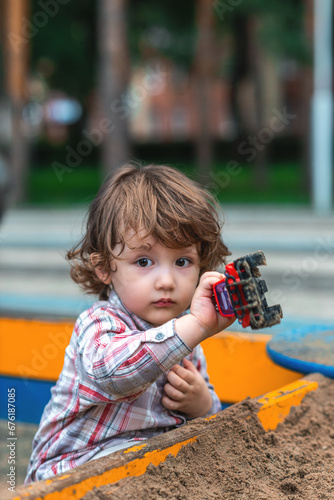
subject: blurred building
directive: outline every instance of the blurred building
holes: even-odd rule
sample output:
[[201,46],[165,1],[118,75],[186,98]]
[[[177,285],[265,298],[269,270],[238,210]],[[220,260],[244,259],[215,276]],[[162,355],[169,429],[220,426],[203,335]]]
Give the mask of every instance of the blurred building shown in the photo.
[[[196,75],[191,72],[187,73],[174,66],[172,62],[160,61],[156,65],[134,68],[128,93],[124,98],[124,104],[130,107],[130,132],[134,142],[164,142],[191,141],[195,140],[199,132],[198,108],[196,102]],[[306,116],[304,93],[309,71],[301,67],[294,61],[282,61],[276,62],[266,57],[262,63],[264,95],[264,125],[270,121],[274,109],[283,110],[284,106],[297,117],[284,129],[284,134],[289,134],[297,137],[303,134]],[[217,77],[211,81],[211,105],[209,110],[212,136],[215,140],[229,141],[236,138],[236,126],[231,107],[231,84],[227,78]],[[250,132],[254,129],[254,85],[251,79],[245,79],[239,91],[239,105],[245,126]],[[97,128],[99,121],[103,115],[103,110],[99,110],[95,99],[91,99],[87,120],[88,128]]]

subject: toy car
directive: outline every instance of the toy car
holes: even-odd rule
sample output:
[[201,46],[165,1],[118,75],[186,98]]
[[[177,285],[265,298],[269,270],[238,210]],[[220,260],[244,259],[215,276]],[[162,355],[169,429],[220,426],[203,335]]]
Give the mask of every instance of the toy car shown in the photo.
[[259,251],[252,254],[236,259],[233,263],[226,265],[225,272],[226,278],[218,282],[213,286],[213,290],[216,306],[221,315],[229,317],[234,315],[245,329],[248,325],[253,329],[258,329],[271,326],[280,323],[283,313],[280,305],[268,306],[265,296],[267,289],[266,282],[258,277],[262,275],[257,266],[262,265],[266,265],[266,259],[263,251]]

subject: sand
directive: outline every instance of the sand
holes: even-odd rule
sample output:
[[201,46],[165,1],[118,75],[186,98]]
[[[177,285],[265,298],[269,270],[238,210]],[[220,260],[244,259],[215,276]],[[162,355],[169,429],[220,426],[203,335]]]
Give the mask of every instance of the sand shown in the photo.
[[334,381],[316,374],[308,378],[319,381],[319,389],[308,394],[303,400],[300,406],[292,408],[284,423],[280,424],[275,431],[265,432],[257,417],[258,403],[248,399],[224,412],[219,413],[220,425],[208,434],[199,437],[198,441],[182,449],[175,458],[170,456],[158,466],[150,466],[142,477],[124,479],[115,484],[94,489],[83,497],[86,500],[106,499],[127,500],[138,499],[153,500],[167,498],[171,500],[194,499],[252,499],[256,500],[297,499],[334,499]]

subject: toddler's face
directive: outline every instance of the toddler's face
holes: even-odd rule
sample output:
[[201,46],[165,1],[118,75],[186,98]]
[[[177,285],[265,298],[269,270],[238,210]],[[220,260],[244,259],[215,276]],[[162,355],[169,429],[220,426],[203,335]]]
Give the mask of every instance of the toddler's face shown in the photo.
[[116,270],[111,273],[111,282],[113,287],[125,306],[139,317],[155,326],[160,325],[180,315],[190,304],[199,279],[200,267],[200,261],[197,249],[195,245],[180,249],[167,248],[152,238],[148,238],[144,242],[135,235],[128,240],[131,247],[137,247],[133,250],[126,245],[121,255],[122,260],[115,261]]

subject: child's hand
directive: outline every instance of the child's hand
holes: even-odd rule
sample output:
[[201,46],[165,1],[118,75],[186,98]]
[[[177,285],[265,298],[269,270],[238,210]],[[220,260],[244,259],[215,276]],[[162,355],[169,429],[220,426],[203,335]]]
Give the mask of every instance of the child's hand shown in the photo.
[[223,330],[232,324],[236,320],[235,316],[231,317],[224,317],[217,311],[213,302],[213,285],[224,278],[223,274],[212,271],[203,274],[193,296],[190,308],[190,314],[180,317],[175,320],[175,331],[182,339],[191,350],[201,342],[207,338]]
[[179,411],[184,413],[190,418],[196,418],[206,415],[212,406],[212,397],[204,379],[192,362],[184,358],[183,363],[183,367],[179,365],[174,365],[171,369],[167,376],[168,382],[164,385],[165,394],[161,401],[166,408],[173,411]]
[[191,303],[190,312],[198,321],[201,325],[204,331],[210,336],[230,326],[234,322],[235,317],[230,318],[222,316],[216,309],[212,299],[213,293],[213,285],[224,278],[224,274],[212,271],[204,273],[201,278],[198,286],[195,292]]

